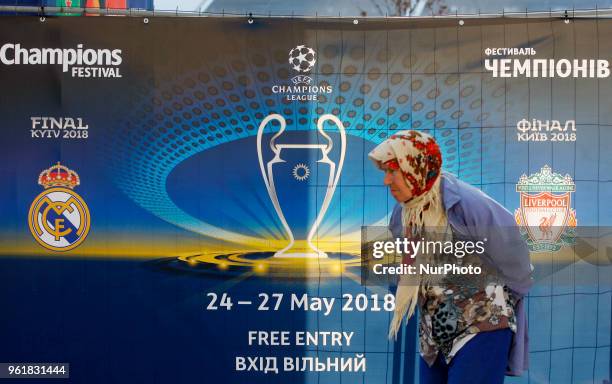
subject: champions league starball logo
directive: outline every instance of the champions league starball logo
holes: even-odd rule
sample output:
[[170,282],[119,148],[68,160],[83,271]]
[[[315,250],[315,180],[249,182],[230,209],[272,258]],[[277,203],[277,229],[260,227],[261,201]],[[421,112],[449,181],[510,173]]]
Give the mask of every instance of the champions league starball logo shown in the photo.
[[46,189],[36,197],[31,205],[28,216],[29,228],[34,238],[41,246],[54,251],[66,251],[76,248],[85,240],[90,228],[90,212],[82,197],[72,190],[81,183],[77,173],[59,163],[45,170],[39,175],[38,184]]
[[320,101],[319,96],[333,93],[333,88],[330,84],[323,82],[317,84],[313,78],[307,74],[313,69],[317,61],[315,50],[304,45],[298,45],[289,51],[288,62],[292,70],[299,73],[290,79],[291,84],[274,84],[271,89],[274,94],[283,94],[286,101]]
[[316,52],[311,48],[307,47],[304,45],[299,45],[289,51],[289,63],[295,71],[300,72],[309,72],[314,66],[316,62]]

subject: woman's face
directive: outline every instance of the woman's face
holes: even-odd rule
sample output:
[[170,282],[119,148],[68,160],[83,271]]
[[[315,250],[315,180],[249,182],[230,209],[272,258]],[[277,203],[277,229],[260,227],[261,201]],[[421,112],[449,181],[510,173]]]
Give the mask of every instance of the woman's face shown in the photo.
[[381,166],[385,173],[384,180],[384,185],[388,186],[393,197],[399,202],[405,202],[409,200],[413,197],[411,190],[406,183],[400,170],[398,169],[393,169],[389,168],[385,163]]

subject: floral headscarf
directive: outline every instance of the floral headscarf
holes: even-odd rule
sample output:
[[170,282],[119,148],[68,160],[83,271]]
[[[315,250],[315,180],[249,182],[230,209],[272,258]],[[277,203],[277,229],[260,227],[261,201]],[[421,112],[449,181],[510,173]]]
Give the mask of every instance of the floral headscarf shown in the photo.
[[[408,130],[395,133],[369,153],[369,157],[378,168],[388,167],[389,169],[400,170],[406,183],[412,192],[412,198],[402,203],[402,222],[406,237],[411,237],[428,232],[428,228],[445,228],[447,223],[446,215],[442,204],[440,184],[441,180],[442,160],[440,148],[433,137],[423,132]],[[396,336],[404,316],[411,317],[418,299],[419,287],[423,281],[415,281],[416,276],[402,275],[396,293],[396,307],[394,317],[391,323],[389,337]]]
[[439,147],[433,137],[428,134],[416,131],[407,130],[397,132],[370,152],[369,156],[378,166],[382,163],[387,163],[391,168],[400,169],[402,173],[412,190],[414,196],[418,196],[430,190],[440,173],[442,164],[442,159]]
[[384,165],[391,169],[399,169],[406,183],[411,189],[413,197],[408,201],[403,203],[405,221],[403,222],[405,229],[420,232],[424,224],[424,217],[423,213],[440,200],[440,193],[439,186],[442,163],[441,153],[438,145],[432,136],[422,132],[407,130],[395,133],[369,153],[369,157],[380,169]]

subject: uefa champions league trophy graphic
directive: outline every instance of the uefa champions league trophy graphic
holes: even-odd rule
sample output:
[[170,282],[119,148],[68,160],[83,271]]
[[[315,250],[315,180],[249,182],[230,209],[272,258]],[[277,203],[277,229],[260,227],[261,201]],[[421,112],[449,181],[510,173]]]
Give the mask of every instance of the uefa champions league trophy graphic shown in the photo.
[[[330,205],[342,170],[346,148],[346,136],[343,124],[335,115],[327,114],[320,117],[317,124],[317,131],[328,143],[277,144],[276,140],[282,135],[286,127],[286,120],[280,114],[271,114],[264,119],[259,126],[257,137],[257,149],[260,168],[269,196],[289,240],[289,245],[274,253],[274,257],[293,258],[327,258],[327,254],[319,249],[313,242],[317,242],[321,223]],[[280,122],[280,130],[271,137],[268,143],[274,157],[265,164],[262,143],[264,129],[273,120]],[[329,121],[333,122],[338,128],[340,139],[340,148],[337,165],[328,156],[333,147],[332,139],[324,130],[324,124]]]

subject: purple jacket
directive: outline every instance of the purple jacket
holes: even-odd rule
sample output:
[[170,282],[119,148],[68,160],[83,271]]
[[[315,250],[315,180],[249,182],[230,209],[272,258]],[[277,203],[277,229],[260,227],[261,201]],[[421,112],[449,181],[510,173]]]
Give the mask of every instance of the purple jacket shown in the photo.
[[[527,322],[523,296],[527,293],[532,283],[531,275],[532,269],[530,262],[529,251],[525,242],[522,238],[512,214],[501,205],[480,190],[460,180],[454,175],[447,173],[443,173],[441,183],[442,198],[449,224],[453,232],[462,236],[468,236],[478,240],[487,238],[486,253],[481,256],[483,262],[496,268],[500,274],[504,277],[505,285],[516,293],[519,298],[515,309],[517,330],[514,335],[508,361],[506,375],[520,376],[524,370],[528,368],[528,345]],[[401,221],[401,205],[397,203],[391,216],[389,227],[395,237],[403,237],[403,231]]]

